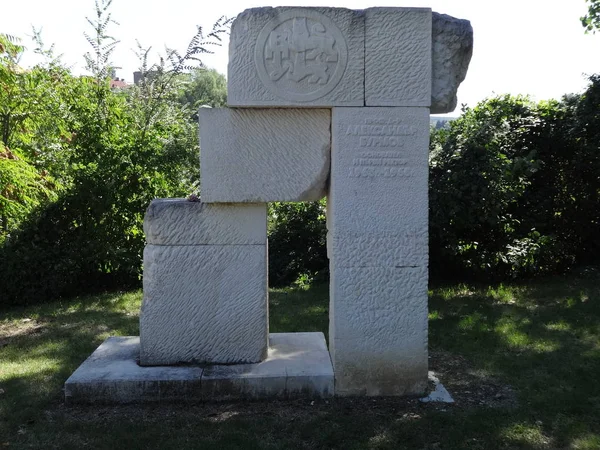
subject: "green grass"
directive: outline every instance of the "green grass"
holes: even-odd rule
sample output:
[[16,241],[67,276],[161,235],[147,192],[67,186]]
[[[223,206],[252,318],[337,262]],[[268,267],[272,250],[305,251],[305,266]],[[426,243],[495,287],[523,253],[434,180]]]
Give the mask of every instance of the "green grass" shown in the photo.
[[[600,273],[591,271],[527,283],[491,286],[439,286],[430,290],[430,343],[432,365],[457,399],[456,405],[424,405],[413,399],[333,399],[326,401],[267,402],[109,407],[64,407],[61,387],[68,376],[108,335],[137,335],[141,292],[117,293],[4,311],[0,325],[0,449],[34,448],[179,449],[213,448],[282,449],[557,449],[600,449]],[[271,290],[271,332],[327,331],[327,287],[322,285],[304,289]]]

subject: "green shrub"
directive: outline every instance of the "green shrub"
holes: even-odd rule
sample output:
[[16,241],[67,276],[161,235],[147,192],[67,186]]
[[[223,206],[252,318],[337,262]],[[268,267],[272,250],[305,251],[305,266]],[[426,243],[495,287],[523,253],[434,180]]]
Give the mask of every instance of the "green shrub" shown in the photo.
[[326,247],[326,234],[325,211],[326,203],[324,199],[319,202],[303,203],[290,203],[278,202],[269,204],[269,283],[273,286],[284,286],[299,280],[306,282],[327,277],[328,262]]
[[560,101],[534,103],[526,98],[505,96],[487,100],[468,110],[447,129],[433,131],[430,152],[430,262],[433,275],[453,275],[457,273],[499,278],[560,271],[577,264],[598,262],[600,210],[600,78],[593,77],[584,95],[568,97]]

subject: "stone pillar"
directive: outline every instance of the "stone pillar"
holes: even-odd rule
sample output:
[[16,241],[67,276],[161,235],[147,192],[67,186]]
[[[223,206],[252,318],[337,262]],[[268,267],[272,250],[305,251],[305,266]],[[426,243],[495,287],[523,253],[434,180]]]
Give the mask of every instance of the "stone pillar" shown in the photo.
[[332,113],[332,160],[330,188],[328,200],[328,237],[330,264],[330,348],[335,374],[337,395],[402,395],[423,393],[426,389],[428,366],[427,335],[428,237],[428,169],[429,109],[431,102],[431,10],[424,8],[370,8],[365,11],[365,108],[334,107]]
[[144,251],[143,301],[140,318],[140,365],[164,365],[184,363],[199,363],[226,364],[259,362],[267,356],[268,338],[266,204],[228,205],[213,205],[179,199],[161,199],[152,202],[146,214],[144,226],[148,244]]
[[374,107],[370,108],[334,108],[332,118],[332,160],[330,192],[328,198],[328,250],[330,261],[330,320],[329,343],[336,379],[336,395],[404,395],[424,392],[427,380],[428,358],[427,348],[428,164],[429,110],[425,108]]

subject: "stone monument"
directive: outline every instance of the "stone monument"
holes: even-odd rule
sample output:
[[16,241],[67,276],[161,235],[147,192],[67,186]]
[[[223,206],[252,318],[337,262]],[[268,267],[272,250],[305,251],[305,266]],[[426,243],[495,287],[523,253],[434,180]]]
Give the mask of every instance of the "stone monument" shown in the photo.
[[[465,78],[473,47],[470,22],[431,12],[428,8],[371,8],[359,11],[337,8],[281,8],[249,8],[232,23],[228,72],[228,109],[201,108],[199,113],[201,148],[201,202],[174,199],[154,200],[145,217],[144,296],[140,320],[140,338],[109,338],[64,384],[68,402],[117,402],[348,395],[422,395],[427,385],[428,163],[429,114],[454,110],[458,86]],[[327,197],[328,255],[331,263],[329,348],[322,333],[268,333],[268,309],[266,203],[273,201],[312,201]]]

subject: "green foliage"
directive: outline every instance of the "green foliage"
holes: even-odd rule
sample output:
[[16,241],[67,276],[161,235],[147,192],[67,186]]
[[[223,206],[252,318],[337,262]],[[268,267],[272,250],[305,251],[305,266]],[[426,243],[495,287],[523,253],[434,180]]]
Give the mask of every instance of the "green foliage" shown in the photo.
[[600,0],[586,0],[588,8],[588,13],[580,19],[583,27],[585,28],[587,34],[589,32],[595,33],[598,30],[600,30]]
[[505,96],[484,101],[472,109],[466,109],[461,117],[451,123],[450,128],[434,132],[431,143],[430,202],[430,244],[431,266],[434,273],[448,275],[457,272],[489,277],[504,277],[555,271],[596,260],[600,246],[597,232],[600,222],[600,155],[599,150],[600,136],[596,130],[600,123],[600,78],[592,77],[590,86],[584,95],[563,100],[536,104],[526,98]]
[[328,265],[326,250],[326,232],[325,213],[326,204],[324,199],[319,202],[303,203],[291,203],[277,202],[269,204],[269,283],[273,286],[285,286],[296,281],[306,284],[315,279],[326,277]]
[[[31,92],[45,101],[38,100],[28,107],[15,95],[15,103],[28,114],[21,124],[33,124],[30,131],[12,125],[11,144],[21,147],[18,167],[12,162],[10,190],[0,188],[0,193],[11,206],[3,211],[10,214],[10,220],[4,221],[13,229],[0,249],[0,288],[2,303],[27,303],[43,301],[49,298],[113,286],[138,284],[141,274],[141,258],[144,242],[142,223],[146,207],[155,197],[183,197],[192,191],[199,178],[197,125],[190,120],[191,111],[179,102],[179,79],[199,54],[206,53],[204,43],[224,31],[217,27],[205,37],[200,29],[183,56],[171,49],[158,64],[150,65],[147,60],[148,49],[141,53],[144,77],[141,84],[120,92],[111,92],[108,75],[112,66],[110,56],[116,42],[108,33],[107,28],[112,22],[107,10],[111,0],[96,2],[96,20],[88,20],[94,29],[94,37],[86,36],[94,52],[85,56],[92,76],[75,78],[56,63],[23,72],[29,77],[40,77],[40,83],[25,83],[20,92]],[[56,128],[54,142],[43,141],[35,130]],[[60,179],[61,189],[52,189],[54,196],[47,195],[52,179]],[[54,117],[44,115],[42,106],[49,104]],[[47,172],[47,177],[40,179],[37,169]],[[13,81],[6,84],[12,88],[19,76],[13,76]]]
[[212,107],[222,107],[226,105],[227,93],[227,84],[225,76],[212,69],[197,69],[186,75],[181,86],[180,96],[180,100],[184,105],[188,105],[192,111],[196,111],[201,106],[206,105]]
[[49,174],[38,172],[35,167],[24,159],[17,151],[12,152],[0,142],[0,246],[11,231],[17,228],[35,208],[46,202],[51,201],[56,198],[56,186]]

